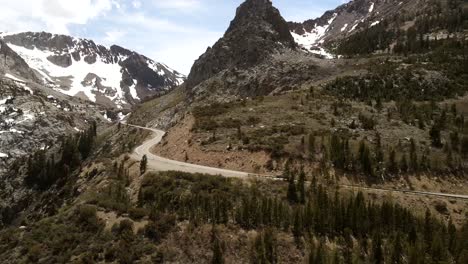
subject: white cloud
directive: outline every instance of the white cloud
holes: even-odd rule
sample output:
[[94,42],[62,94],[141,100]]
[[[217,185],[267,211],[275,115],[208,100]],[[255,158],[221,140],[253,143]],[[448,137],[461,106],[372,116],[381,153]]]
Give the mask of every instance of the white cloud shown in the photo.
[[128,33],[123,31],[117,30],[112,30],[105,33],[104,41],[109,44],[113,44],[117,41],[123,38],[123,37]]
[[159,8],[168,9],[191,9],[200,7],[200,0],[170,0],[172,1],[166,0],[153,0],[154,5]]
[[107,17],[108,22],[121,27],[125,27],[127,31],[133,29],[138,32],[143,36],[147,37],[161,32],[184,33],[191,33],[198,30],[191,27],[182,25],[175,23],[171,20],[165,18],[161,18],[149,16],[142,12],[131,12],[127,11],[121,13],[115,14],[111,16]]
[[118,3],[114,0],[12,0],[0,0],[2,7],[0,10],[0,30],[13,32],[18,31],[27,31],[40,29],[55,33],[60,33],[69,34],[69,25],[76,24],[84,25],[90,20],[104,14],[112,9]]
[[132,6],[137,9],[141,8],[142,4],[141,1],[137,0],[133,0],[135,1],[132,1]]
[[205,52],[208,47],[213,45],[223,34],[223,32],[218,32],[201,31],[195,32],[186,35],[172,36],[167,36],[168,40],[163,43],[152,53],[148,54],[154,59],[165,63],[176,70],[187,75],[190,71],[191,67],[196,59]]

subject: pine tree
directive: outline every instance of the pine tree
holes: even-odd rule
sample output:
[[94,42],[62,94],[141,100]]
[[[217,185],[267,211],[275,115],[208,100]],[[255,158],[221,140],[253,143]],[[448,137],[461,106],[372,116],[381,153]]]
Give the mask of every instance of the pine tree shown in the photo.
[[393,264],[398,264],[402,263],[403,248],[401,240],[401,236],[399,232],[397,230],[397,235],[393,243],[393,247],[391,260]]
[[293,234],[297,241],[300,237],[302,237],[303,232],[303,228],[302,215],[300,207],[296,207],[294,210],[293,228],[292,231]]
[[304,204],[305,202],[305,174],[304,169],[302,166],[300,173],[299,172],[299,177],[298,181],[297,188],[299,195],[298,199],[300,203]]
[[275,238],[273,232],[269,229],[265,230],[265,231],[258,233],[253,243],[251,258],[251,264],[277,264],[277,256],[275,242],[276,244]]
[[315,256],[314,264],[325,264],[326,262],[326,258],[324,248],[322,243],[320,243],[319,248],[318,246],[317,252]]
[[372,176],[373,175],[372,162],[370,155],[370,151],[368,147],[365,142],[366,141],[361,141],[359,151],[359,159],[361,164],[361,168],[365,174]]
[[341,259],[339,251],[339,249],[335,249],[334,252],[333,257],[332,264],[339,264],[341,263]]
[[436,124],[431,128],[430,133],[431,141],[433,146],[437,148],[441,148],[443,146],[442,144],[441,137],[441,133],[440,128],[438,124]]
[[448,247],[449,251],[453,254],[455,253],[457,236],[457,230],[451,219],[450,218],[448,225]]
[[381,136],[378,132],[376,135],[376,158],[375,158],[377,163],[382,163],[384,160],[384,155],[382,147],[381,138]]
[[313,241],[311,241],[308,257],[308,263],[311,264],[315,264],[315,246]]
[[396,160],[396,154],[395,150],[392,149],[389,155],[389,158],[388,169],[391,174],[397,174],[398,172],[398,164]]
[[407,156],[408,155],[404,154],[401,159],[400,164],[400,168],[403,173],[404,173],[408,172],[408,168],[409,169]]
[[140,172],[142,176],[146,171],[147,169],[147,166],[148,160],[146,155],[145,154],[142,158],[142,159],[140,163]]
[[383,254],[384,254],[382,247],[382,242],[380,234],[376,234],[373,239],[373,244],[372,259],[372,263],[377,264],[383,264],[384,262],[384,258]]
[[417,152],[416,144],[414,139],[412,137],[411,141],[410,154],[410,166],[413,172],[415,172],[419,170],[419,166]]
[[294,172],[289,175],[289,181],[287,194],[287,198],[290,203],[297,203],[298,201],[296,186],[295,179],[295,174]]
[[421,264],[423,263],[422,259],[423,260],[425,255],[420,253],[425,251],[416,245],[413,246],[409,248],[409,259],[408,263],[415,264]]
[[435,263],[445,263],[442,261],[446,260],[447,254],[446,256],[446,251],[443,239],[443,236],[439,233],[441,232],[437,232],[433,237],[433,239],[431,245],[430,252]]
[[276,239],[273,230],[269,228],[266,228],[264,232],[263,237],[265,248],[267,263],[274,264],[275,264],[279,261],[277,260]]
[[468,156],[468,137],[464,136],[466,137],[463,137],[461,144],[461,153],[463,158],[467,158]]
[[432,241],[433,234],[432,219],[431,212],[427,208],[425,215],[424,223],[423,236],[426,246],[427,247],[429,247]]
[[315,135],[311,133],[308,137],[308,147],[309,157],[313,160],[314,158],[316,149],[315,148],[316,140]]
[[223,255],[221,243],[219,239],[219,235],[216,230],[214,226],[213,228],[212,240],[213,246],[213,255],[211,263],[214,264],[224,264],[224,260]]

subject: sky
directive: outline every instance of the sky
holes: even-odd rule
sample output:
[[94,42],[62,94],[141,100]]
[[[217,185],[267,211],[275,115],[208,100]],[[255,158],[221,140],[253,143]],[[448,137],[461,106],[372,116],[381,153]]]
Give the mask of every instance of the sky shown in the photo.
[[[0,0],[0,32],[44,31],[54,33],[71,35],[76,37],[93,39],[96,43],[108,46],[116,44],[138,52],[155,60],[167,64],[172,68],[184,74],[188,74],[193,63],[208,47],[213,45],[224,33],[230,22],[234,18],[236,9],[244,0]],[[320,16],[327,10],[333,9],[346,1],[342,0],[273,0],[273,4],[278,8],[287,21],[302,21]]]

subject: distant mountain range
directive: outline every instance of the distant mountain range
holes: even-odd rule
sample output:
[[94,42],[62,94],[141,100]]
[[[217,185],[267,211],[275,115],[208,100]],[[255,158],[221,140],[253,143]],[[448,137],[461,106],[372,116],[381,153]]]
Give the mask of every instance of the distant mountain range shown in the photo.
[[[8,73],[19,80],[28,79],[38,82],[70,96],[77,96],[108,107],[126,108],[139,102],[146,97],[164,94],[184,82],[185,76],[163,64],[130,50],[114,45],[109,48],[96,44],[93,40],[81,39],[63,35],[56,35],[43,32],[39,33],[28,32],[16,34],[1,34],[1,39],[10,49],[9,54],[16,53],[24,61],[21,61],[23,70],[16,73]],[[27,75],[23,74],[27,65],[31,70]],[[34,76],[30,73],[34,71]]]

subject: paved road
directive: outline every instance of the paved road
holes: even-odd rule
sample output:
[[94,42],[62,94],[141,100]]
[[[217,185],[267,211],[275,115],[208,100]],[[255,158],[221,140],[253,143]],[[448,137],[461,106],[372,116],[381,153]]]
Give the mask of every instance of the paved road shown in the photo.
[[354,188],[362,190],[364,189],[367,190],[379,191],[390,192],[397,192],[407,194],[427,196],[433,196],[447,198],[452,198],[457,199],[468,200],[468,195],[451,194],[445,193],[427,192],[423,191],[405,190],[395,189],[383,188],[369,187],[365,187],[353,185],[340,185],[341,187],[348,188]]
[[247,177],[254,176],[248,173],[235,171],[216,168],[192,164],[176,161],[164,158],[151,153],[150,149],[155,145],[159,144],[164,136],[166,132],[160,130],[137,126],[133,125],[128,125],[130,126],[142,129],[149,130],[153,132],[152,138],[144,142],[143,144],[136,148],[132,154],[132,158],[139,160],[145,155],[147,156],[148,160],[148,169],[156,171],[180,171],[192,173],[198,173],[220,175],[226,177],[230,177],[243,178]]
[[[146,155],[148,159],[148,169],[155,171],[181,171],[191,173],[199,173],[216,175],[220,175],[226,177],[242,178],[255,177],[273,180],[281,180],[280,178],[270,175],[261,175],[229,170],[198,165],[172,160],[155,155],[150,150],[153,146],[159,144],[162,140],[165,134],[165,132],[161,130],[126,124],[129,126],[151,131],[153,133],[152,137],[134,150],[131,157],[137,160],[141,160],[144,155]],[[451,194],[419,191],[403,190],[399,190],[380,188],[366,187],[351,185],[341,185],[341,187],[347,188],[364,189],[377,191],[396,192],[424,196],[432,196],[468,200],[468,195]]]

